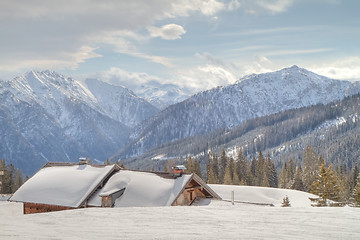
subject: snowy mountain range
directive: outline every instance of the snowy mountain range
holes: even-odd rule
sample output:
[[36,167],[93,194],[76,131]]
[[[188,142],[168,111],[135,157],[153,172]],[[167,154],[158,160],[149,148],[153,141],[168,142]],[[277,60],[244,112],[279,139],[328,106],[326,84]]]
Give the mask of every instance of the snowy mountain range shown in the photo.
[[242,78],[235,84],[223,87],[220,87],[199,93],[180,103],[171,106],[154,116],[146,120],[132,130],[130,137],[130,141],[124,148],[120,149],[114,157],[114,159],[123,159],[139,155],[151,149],[164,144],[189,137],[208,133],[217,129],[225,127],[230,128],[238,125],[247,120],[283,111],[289,109],[297,108],[322,103],[328,103],[345,97],[360,92],[360,85],[358,81],[354,83],[346,81],[334,80],[321,76],[302,68],[295,66],[274,72],[262,74],[255,74]]
[[[290,109],[321,103],[327,103],[360,92],[360,84],[330,79],[298,67],[294,66],[275,72],[246,76],[234,84],[201,92],[183,101],[172,105],[161,111],[146,100],[125,87],[111,85],[96,79],[88,79],[82,83],[70,77],[66,77],[52,71],[32,71],[8,81],[0,81],[0,157],[15,165],[22,168],[23,172],[31,174],[48,161],[76,161],[81,155],[102,161],[111,156],[113,160],[137,156],[149,150],[177,140],[208,133],[225,127],[230,129],[250,119]],[[152,84],[149,88],[143,87],[143,95],[151,96],[160,92],[173,102],[179,101],[179,96],[185,96],[182,91],[171,85],[167,86]],[[155,92],[154,86],[159,87]]]
[[185,88],[169,82],[163,79],[158,78],[154,76],[151,76],[145,73],[129,73],[117,68],[113,68],[108,72],[101,72],[88,76],[88,78],[93,79],[97,79],[103,82],[106,82],[114,86],[122,86],[130,90],[138,96],[144,99],[153,105],[162,110],[171,105],[175,104],[184,100],[188,98],[197,92],[196,90]]
[[86,81],[87,87],[72,78],[66,77],[51,71],[45,71],[39,72],[31,71],[10,81],[0,82],[0,139],[2,143],[0,147],[1,158],[8,160],[17,167],[21,167],[24,172],[31,173],[48,161],[75,161],[82,156],[86,156],[104,161],[110,154],[114,152],[126,142],[131,127],[157,112],[157,108],[132,93],[128,90],[120,87],[110,86],[95,80]]
[[175,104],[184,100],[188,98],[192,95],[190,91],[187,91],[174,84],[162,84],[158,82],[153,81],[147,83],[146,86],[143,85],[135,88],[136,94],[141,97],[145,99],[150,103],[160,109],[164,109],[169,106]]

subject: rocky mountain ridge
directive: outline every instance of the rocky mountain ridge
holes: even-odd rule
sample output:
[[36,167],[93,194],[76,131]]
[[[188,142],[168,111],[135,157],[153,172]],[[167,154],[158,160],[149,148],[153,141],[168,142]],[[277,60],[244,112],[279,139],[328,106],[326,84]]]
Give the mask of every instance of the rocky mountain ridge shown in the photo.
[[125,89],[118,87],[111,87],[95,81],[90,82],[90,87],[84,85],[80,82],[52,71],[32,71],[8,81],[0,82],[0,138],[1,144],[0,157],[12,163],[17,167],[21,167],[25,173],[32,173],[48,161],[76,161],[80,157],[84,156],[103,161],[127,141],[130,128],[158,111],[155,107]]
[[171,142],[198,135],[205,134],[224,127],[231,128],[241,124],[247,120],[276,113],[289,109],[298,108],[321,103],[325,104],[354,94],[360,92],[360,86],[359,82],[352,83],[352,82],[330,79],[316,74],[307,70],[296,66],[292,66],[275,72],[249,75],[241,79],[235,84],[223,87],[220,87],[199,93],[180,103],[171,106],[152,117],[146,120],[132,130],[129,143],[115,154],[113,159],[123,159],[139,155],[151,149],[165,144]]

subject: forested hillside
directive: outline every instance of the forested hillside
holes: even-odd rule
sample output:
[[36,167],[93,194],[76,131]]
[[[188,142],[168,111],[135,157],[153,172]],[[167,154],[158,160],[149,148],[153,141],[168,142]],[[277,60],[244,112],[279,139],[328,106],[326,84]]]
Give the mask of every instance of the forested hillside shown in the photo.
[[220,154],[221,150],[225,149],[228,154],[235,153],[240,149],[250,159],[260,151],[267,154],[269,153],[276,167],[281,168],[283,162],[292,158],[297,163],[301,163],[303,151],[307,146],[311,146],[317,153],[322,155],[328,162],[341,165],[351,168],[353,164],[359,160],[360,152],[358,148],[360,141],[359,114],[360,114],[360,95],[354,95],[343,100],[330,103],[325,105],[321,104],[313,106],[290,110],[267,116],[249,120],[238,126],[231,129],[223,128],[206,135],[198,136],[164,145],[160,147],[147,152],[141,156],[123,161],[125,165],[143,168],[149,167],[155,164],[164,165],[164,160],[185,158],[188,154],[198,157],[203,166],[205,164],[207,153],[211,152]]

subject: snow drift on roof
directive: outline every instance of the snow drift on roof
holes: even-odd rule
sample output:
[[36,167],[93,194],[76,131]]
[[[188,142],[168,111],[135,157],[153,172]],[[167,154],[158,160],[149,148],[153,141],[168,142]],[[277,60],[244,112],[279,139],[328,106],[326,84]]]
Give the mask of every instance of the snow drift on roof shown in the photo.
[[160,206],[170,206],[178,196],[181,191],[191,178],[192,175],[184,175],[175,179],[171,179],[163,178],[153,173],[122,170],[121,171],[113,175],[102,189],[94,194],[92,198],[88,202],[89,205],[94,206],[101,206],[101,201],[100,194],[108,193],[125,188],[124,194],[115,201],[115,207],[137,207]]
[[31,178],[19,189],[16,192],[10,200],[13,201],[37,203],[73,207],[79,207],[83,202],[106,176],[110,173],[114,166],[114,165],[99,167],[95,167],[88,165],[76,165],[72,166],[67,166],[47,167],[42,169]]

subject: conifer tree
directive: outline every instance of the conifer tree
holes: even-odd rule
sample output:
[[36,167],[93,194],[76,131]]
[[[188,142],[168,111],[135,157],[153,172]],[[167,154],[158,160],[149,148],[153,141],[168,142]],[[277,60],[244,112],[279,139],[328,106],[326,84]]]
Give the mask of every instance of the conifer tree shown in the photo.
[[12,193],[12,173],[8,172],[14,167],[10,167],[13,165],[6,166],[5,160],[0,160],[0,170],[2,174],[1,179],[0,179],[2,183],[1,186],[1,193],[8,194]]
[[212,164],[214,173],[217,180],[217,183],[221,183],[219,181],[219,165],[218,158],[217,154],[214,154],[212,158]]
[[0,158],[0,184],[1,182],[0,187],[0,193],[6,193],[7,189],[5,188],[7,188],[6,184],[7,170],[5,160],[1,160]]
[[250,167],[250,173],[252,173],[248,175],[251,176],[251,183],[250,185],[256,186],[257,184],[256,177],[257,179],[256,173],[256,169],[257,161],[255,157],[256,156],[253,156]]
[[198,159],[195,159],[193,162],[193,173],[197,174],[200,178],[202,178],[202,174],[200,165]]
[[281,207],[291,207],[290,201],[288,197],[289,196],[287,196],[283,198],[283,201]]
[[217,178],[213,170],[213,167],[210,163],[209,165],[208,171],[207,182],[209,184],[217,184],[218,182]]
[[241,149],[240,149],[237,156],[236,165],[235,163],[236,172],[238,176],[239,180],[243,181],[244,183],[249,184],[248,175],[249,163],[245,156],[244,155]]
[[263,169],[262,173],[263,175],[262,179],[261,186],[268,187],[277,187],[278,185],[277,172],[275,167],[270,158],[270,155],[268,154],[264,161]]
[[294,161],[293,158],[290,158],[289,162],[288,163],[288,174],[289,182],[292,182],[294,180],[294,176],[296,171],[296,166]]
[[310,187],[311,188],[311,192],[319,196],[319,198],[317,201],[317,206],[327,206],[327,201],[328,199],[333,200],[338,200],[339,188],[336,176],[332,169],[332,165],[330,165],[327,169],[325,165],[326,164],[322,164],[319,170],[319,174],[316,178],[316,179]]
[[186,160],[185,166],[186,168],[185,172],[188,173],[193,173],[195,169],[194,166],[191,156],[188,156]]
[[269,177],[269,181],[270,187],[272,187],[277,188],[278,186],[278,177],[276,168],[274,164],[271,160],[269,156],[268,159],[269,164],[268,162]]
[[337,177],[338,181],[339,189],[339,200],[343,202],[348,202],[350,199],[351,195],[351,191],[350,184],[346,175],[343,170],[342,166],[338,166],[336,172]]
[[325,161],[322,155],[319,155],[318,160],[318,161],[317,165],[320,166],[323,164],[325,164]]
[[209,175],[210,171],[210,167],[211,168],[213,172],[212,166],[212,162],[211,157],[209,152],[208,154],[206,166],[206,182],[208,182]]
[[231,179],[233,179],[233,174],[235,170],[235,162],[233,158],[234,157],[229,156],[231,157],[228,157],[228,161],[227,164],[228,164],[230,169]]
[[260,186],[265,187],[270,187],[269,178],[268,173],[266,172],[264,172],[261,182]]
[[279,178],[279,187],[284,189],[288,187],[289,179],[288,174],[289,170],[288,172],[287,162],[284,162],[282,168]]
[[232,182],[231,169],[230,164],[227,164],[225,170],[224,179],[223,184],[227,185],[231,185],[234,183]]
[[353,206],[358,207],[360,207],[360,174],[357,179],[357,181],[352,193],[352,198],[351,198],[353,205]]
[[261,150],[259,153],[258,158],[256,162],[255,174],[256,182],[255,182],[257,186],[261,186],[264,178],[264,164],[265,160]]
[[250,166],[250,169],[249,167],[246,175],[246,181],[243,179],[241,179],[241,184],[242,182],[241,186],[242,185],[254,186],[255,177],[254,177]]
[[304,152],[303,157],[304,166],[303,173],[303,183],[306,191],[310,191],[310,187],[312,184],[316,179],[317,173],[319,168],[318,161],[318,157],[315,151],[309,146],[307,146]]
[[218,178],[220,183],[223,183],[224,181],[225,170],[227,163],[227,158],[226,153],[224,148],[221,153],[219,167],[219,171]]
[[12,192],[16,192],[21,186],[23,183],[23,175],[20,169],[17,169],[16,173],[15,174],[13,183],[12,188]]
[[291,189],[302,191],[304,191],[304,185],[302,181],[302,170],[300,164],[298,167],[297,165],[296,171],[294,176],[294,180],[291,186]]
[[235,168],[234,168],[232,176],[233,176],[232,181],[234,185],[240,185],[240,180],[237,174],[237,172]]
[[357,163],[355,163],[355,165],[353,167],[350,178],[349,182],[350,186],[350,190],[354,189],[355,185],[356,186],[358,175],[359,177],[359,171]]

